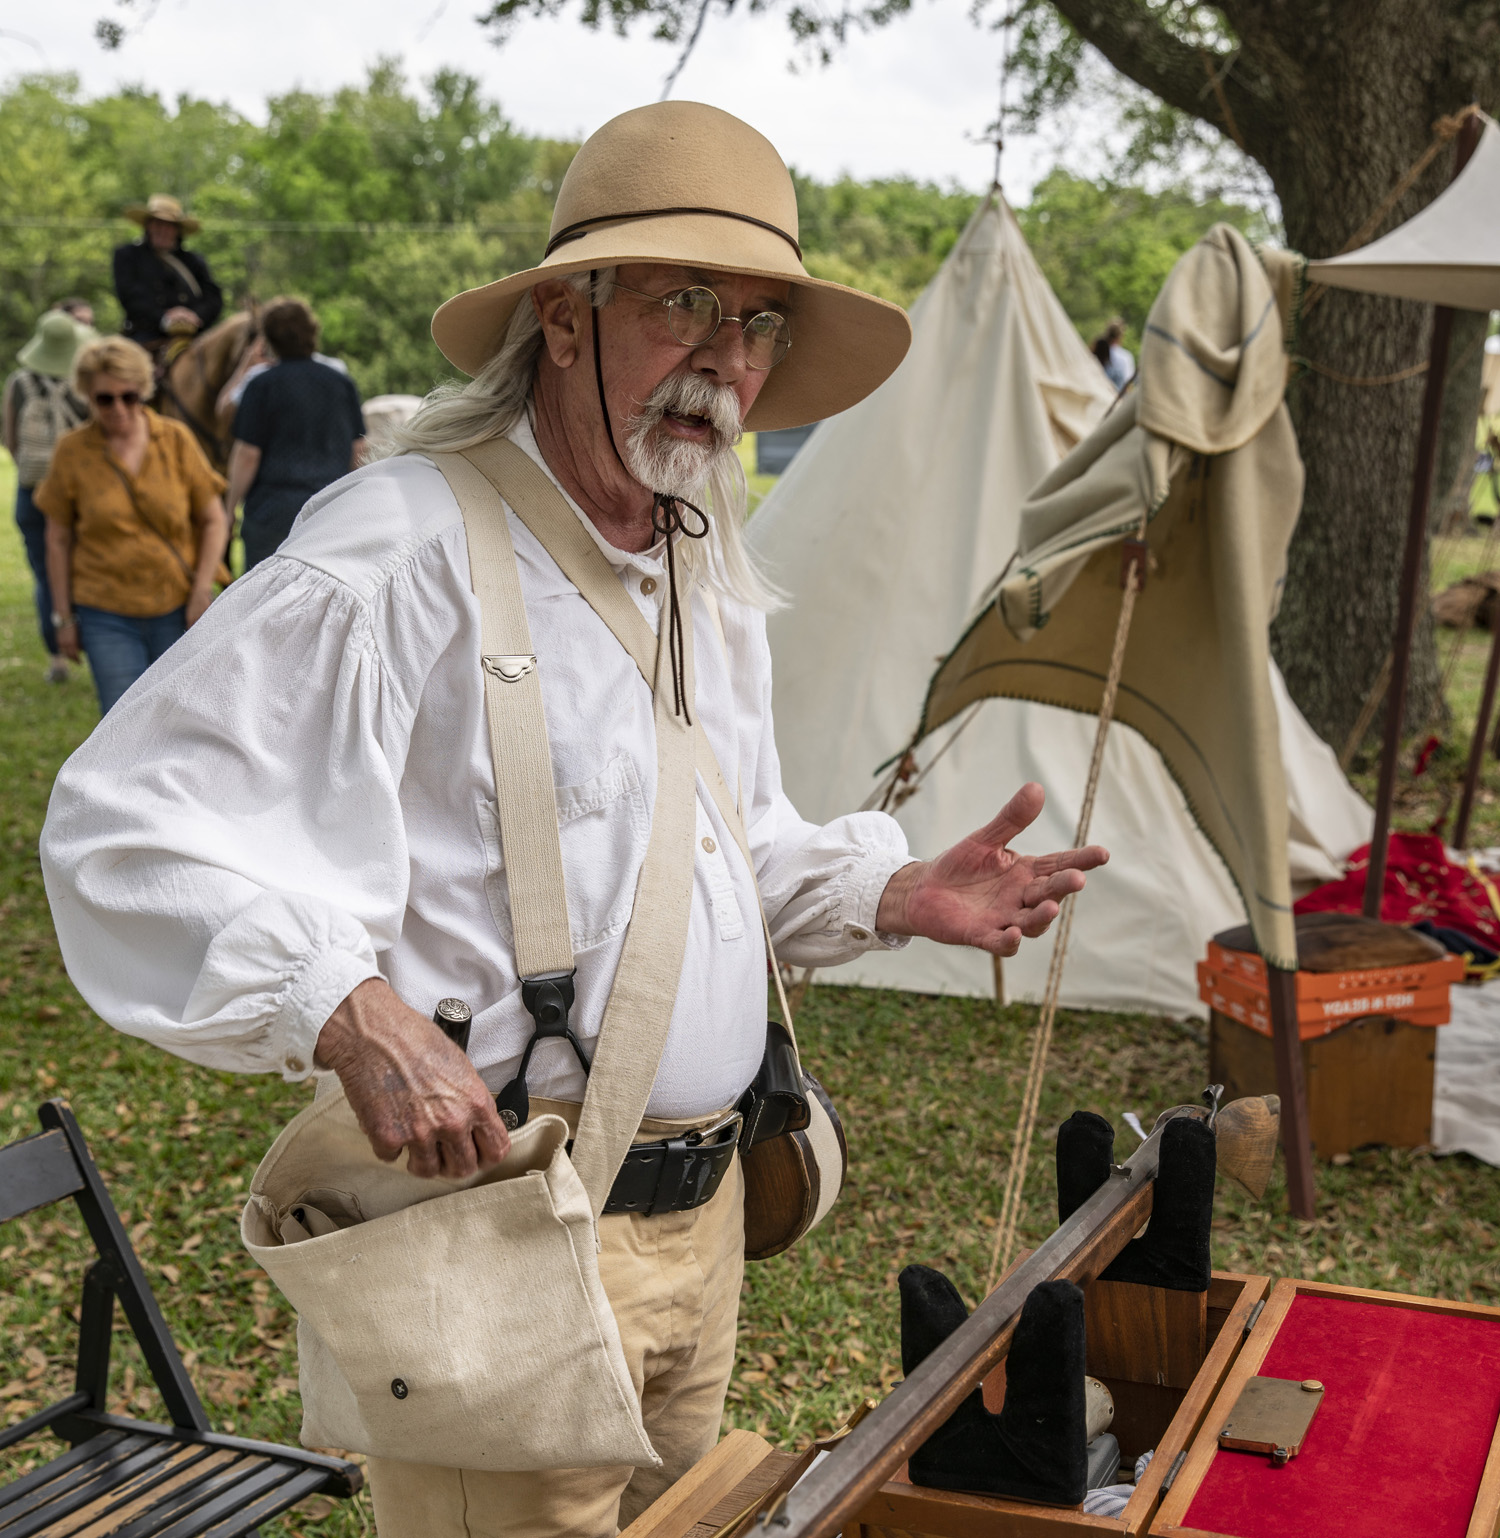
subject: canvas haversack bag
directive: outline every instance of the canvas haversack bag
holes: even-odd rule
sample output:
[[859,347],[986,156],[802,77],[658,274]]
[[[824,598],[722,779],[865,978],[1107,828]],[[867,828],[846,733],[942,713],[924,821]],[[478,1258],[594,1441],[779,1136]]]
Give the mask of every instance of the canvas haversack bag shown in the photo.
[[[571,1158],[561,1117],[540,1115],[513,1132],[511,1154],[498,1166],[462,1183],[423,1179],[376,1157],[341,1092],[318,1099],[283,1130],[256,1172],[240,1229],[245,1246],[297,1309],[303,1442],[408,1461],[499,1472],[606,1465],[657,1466],[597,1264],[597,1220],[648,1101],[671,1018],[685,946],[693,876],[695,747],[692,727],[673,713],[668,645],[653,658],[659,793],[633,908],[650,922],[630,925],[599,1034]],[[524,979],[570,972],[573,965],[551,764],[536,666],[504,511],[488,483],[463,455],[438,455],[465,517],[475,592],[480,601],[486,703],[519,972]]]

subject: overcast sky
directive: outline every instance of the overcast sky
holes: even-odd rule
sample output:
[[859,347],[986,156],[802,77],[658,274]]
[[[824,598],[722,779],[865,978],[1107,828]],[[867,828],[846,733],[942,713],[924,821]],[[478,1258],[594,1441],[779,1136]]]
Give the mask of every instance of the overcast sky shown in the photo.
[[[0,35],[0,73],[40,70],[77,72],[89,94],[140,83],[171,100],[181,91],[229,102],[248,116],[262,120],[265,98],[296,87],[325,91],[360,79],[379,55],[399,56],[415,80],[447,65],[475,75],[520,130],[560,137],[581,137],[617,112],[656,99],[675,55],[642,33],[627,40],[588,32],[572,19],[578,0],[570,0],[568,19],[526,22],[503,50],[491,45],[473,19],[483,0],[257,0],[252,4],[207,0],[165,0],[117,52],[106,53],[94,39],[94,25],[102,15],[129,21],[133,12],[112,0],[48,0],[40,6],[7,5]],[[788,71],[793,46],[782,14],[713,16],[673,95],[712,103],[744,117],[772,139],[790,164],[823,180],[846,170],[862,179],[903,174],[979,190],[989,183],[993,151],[974,140],[995,117],[1000,39],[967,21],[967,0],[915,0],[912,14],[867,37],[856,38],[830,67]],[[1057,157],[1053,146],[1018,139],[1007,146],[1003,180],[1012,202],[1025,202],[1033,183]]]

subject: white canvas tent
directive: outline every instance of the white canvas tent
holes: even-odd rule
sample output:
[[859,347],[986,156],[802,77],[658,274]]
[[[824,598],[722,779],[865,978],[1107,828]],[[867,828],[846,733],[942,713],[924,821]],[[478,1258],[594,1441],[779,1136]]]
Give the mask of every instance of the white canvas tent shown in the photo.
[[[1021,505],[1031,488],[1108,407],[1112,392],[1038,268],[1009,209],[998,198],[982,207],[913,311],[914,346],[897,374],[863,404],[819,428],[749,524],[750,542],[792,603],[770,619],[778,744],[787,791],[803,815],[820,821],[855,808],[870,795],[877,766],[909,741],[931,672],[1014,549]],[[1201,1015],[1193,970],[1211,933],[1245,919],[1233,886],[1154,749],[1127,727],[1110,732],[1092,835],[1114,854],[1079,904],[1063,990],[1064,1005]],[[1048,789],[1048,807],[1021,847],[1037,850],[1068,845],[1082,796],[1095,727],[1093,717],[1017,701],[987,701],[898,815],[917,854],[934,853],[988,820],[1017,785],[1034,778]],[[1369,814],[1275,678],[1292,811],[1294,880],[1330,880],[1348,851],[1369,837]],[[877,954],[821,975],[821,981],[989,996],[994,982],[984,955],[918,941],[902,952]],[[1045,943],[1026,945],[1005,967],[1008,996],[1039,998],[1051,949]],[[923,763],[944,746],[941,732],[920,753]]]
[[1384,236],[1348,254],[1307,264],[1309,282],[1480,311],[1500,308],[1500,130],[1488,119],[1471,159],[1444,190],[1414,216]]

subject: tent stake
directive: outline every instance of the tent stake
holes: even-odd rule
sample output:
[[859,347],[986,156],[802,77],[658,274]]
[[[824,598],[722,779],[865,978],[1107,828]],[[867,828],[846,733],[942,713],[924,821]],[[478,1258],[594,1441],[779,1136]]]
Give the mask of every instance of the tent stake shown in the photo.
[[1281,1101],[1281,1135],[1286,1168],[1289,1210],[1298,1219],[1311,1220],[1316,1216],[1316,1195],[1296,996],[1296,972],[1266,966],[1277,1085]]
[[[1416,607],[1426,535],[1453,314],[1448,306],[1436,306],[1417,452],[1400,589],[1390,689],[1387,698],[1384,743],[1363,904],[1364,916],[1380,920],[1395,781],[1398,765],[1416,617]],[[1481,129],[1481,117],[1471,113],[1457,136],[1455,175],[1464,168],[1477,145]]]

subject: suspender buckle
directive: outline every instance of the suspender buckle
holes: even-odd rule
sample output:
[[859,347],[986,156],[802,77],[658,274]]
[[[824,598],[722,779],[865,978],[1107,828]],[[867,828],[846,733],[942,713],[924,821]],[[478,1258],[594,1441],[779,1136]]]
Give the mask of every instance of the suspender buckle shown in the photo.
[[575,999],[575,970],[541,975],[521,979],[522,997],[523,1003],[533,1018],[537,1034],[544,1036],[564,1036],[568,1034],[570,1011]]
[[521,979],[522,1001],[535,1022],[533,1032],[527,1043],[516,1075],[495,1097],[496,1108],[507,1128],[513,1131],[528,1120],[530,1106],[526,1075],[538,1041],[551,1038],[564,1039],[570,1045],[586,1077],[590,1068],[588,1057],[569,1025],[569,1015],[575,999],[574,970],[564,972],[537,975]]
[[516,683],[537,669],[537,660],[535,655],[490,654],[481,656],[483,670],[504,682]]

